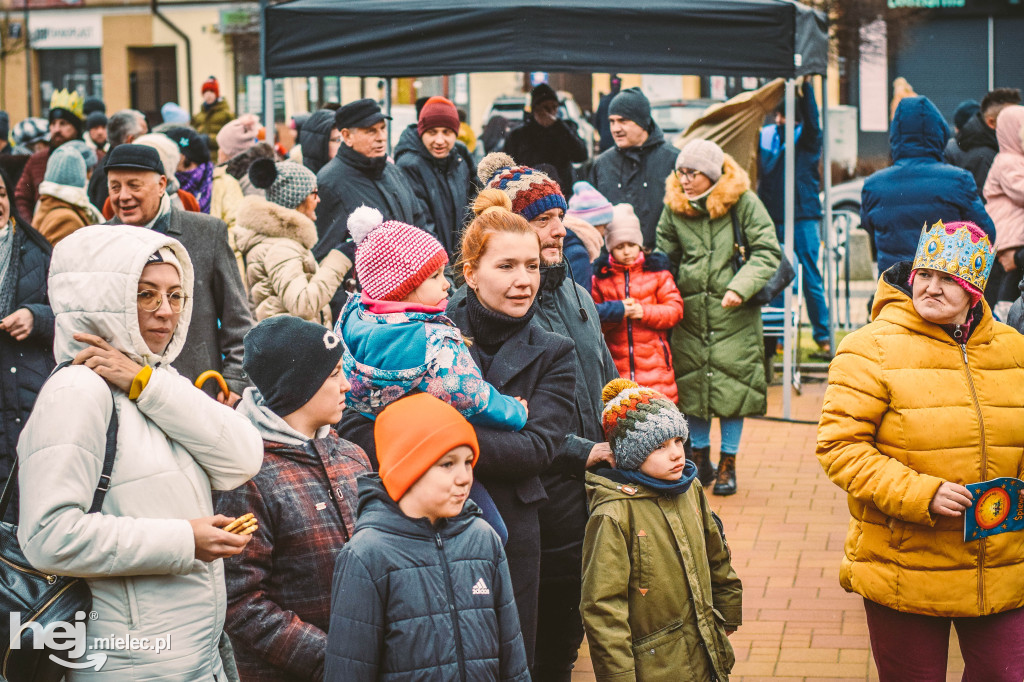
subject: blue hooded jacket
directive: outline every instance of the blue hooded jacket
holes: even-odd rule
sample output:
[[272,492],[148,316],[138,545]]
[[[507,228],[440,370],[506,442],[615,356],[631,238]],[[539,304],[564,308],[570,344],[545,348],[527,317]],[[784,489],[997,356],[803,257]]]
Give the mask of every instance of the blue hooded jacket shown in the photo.
[[[794,220],[816,220],[822,217],[822,207],[819,195],[821,183],[819,165],[822,155],[822,132],[819,114],[813,88],[806,86],[804,95],[798,98],[797,103],[803,122],[796,125],[794,136],[796,153],[794,166],[795,184]],[[778,226],[784,222],[785,165],[784,160],[784,130],[775,123],[762,128],[760,140],[758,194],[773,220]]]
[[901,100],[890,127],[890,144],[894,165],[875,173],[867,179],[862,190],[861,227],[874,235],[879,273],[883,272],[898,261],[913,260],[923,225],[941,220],[945,222],[967,220],[976,223],[994,242],[995,228],[978,195],[976,184],[970,172],[944,163],[943,152],[950,133],[947,124],[934,104],[925,97],[912,97]]

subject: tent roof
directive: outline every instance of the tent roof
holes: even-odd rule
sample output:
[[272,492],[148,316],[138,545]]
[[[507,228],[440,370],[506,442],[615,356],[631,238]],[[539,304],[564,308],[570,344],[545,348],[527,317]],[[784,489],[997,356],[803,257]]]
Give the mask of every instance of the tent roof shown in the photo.
[[791,0],[643,0],[641,8],[615,0],[503,0],[486,6],[478,0],[293,0],[266,8],[266,69],[269,78],[296,76],[419,76],[498,71],[590,71],[634,73],[792,77],[812,73],[824,73],[827,63],[827,26],[823,14]]

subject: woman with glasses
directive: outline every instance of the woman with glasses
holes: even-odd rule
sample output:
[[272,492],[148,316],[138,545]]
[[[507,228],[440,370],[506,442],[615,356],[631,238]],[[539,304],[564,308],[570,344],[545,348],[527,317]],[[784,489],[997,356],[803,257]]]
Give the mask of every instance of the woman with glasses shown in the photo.
[[[223,530],[232,519],[214,515],[211,490],[232,490],[256,474],[262,462],[262,440],[248,419],[210,398],[170,367],[186,340],[192,309],[193,267],[186,251],[178,241],[148,229],[126,226],[88,226],[63,239],[54,250],[49,275],[49,297],[55,317],[54,354],[60,367],[43,386],[19,443],[20,524],[17,538],[31,566],[44,573],[85,578],[92,592],[92,615],[84,622],[88,642],[127,635],[150,644],[150,648],[90,650],[107,656],[101,671],[67,669],[65,680],[226,680],[219,648],[227,603],[221,559],[241,552],[250,538]],[[109,423],[116,417],[116,454],[100,512],[87,514],[100,483]],[[158,640],[169,644],[163,652],[154,649]]]
[[305,166],[290,161],[276,162],[261,158],[250,167],[249,177],[254,186],[264,189],[266,198],[248,196],[239,204],[235,232],[236,243],[245,260],[246,282],[257,321],[276,315],[288,314],[331,327],[333,322],[329,303],[352,265],[353,252],[347,255],[336,249],[331,249],[319,264],[310,249],[318,241],[315,220],[319,199],[316,176]]
[[[736,459],[740,444],[744,417],[766,413],[766,379],[763,367],[764,349],[760,308],[744,303],[767,283],[780,264],[781,252],[772,218],[751,188],[748,174],[712,141],[693,140],[683,148],[666,183],[665,205],[657,229],[657,248],[668,255],[676,274],[676,284],[684,300],[684,317],[671,333],[672,360],[679,392],[679,408],[688,418],[693,456],[703,486],[714,484],[713,492],[719,496],[736,493]],[[710,458],[711,418],[719,417],[721,432],[721,456],[716,470]],[[743,265],[736,269],[734,223],[739,230],[747,247]]]

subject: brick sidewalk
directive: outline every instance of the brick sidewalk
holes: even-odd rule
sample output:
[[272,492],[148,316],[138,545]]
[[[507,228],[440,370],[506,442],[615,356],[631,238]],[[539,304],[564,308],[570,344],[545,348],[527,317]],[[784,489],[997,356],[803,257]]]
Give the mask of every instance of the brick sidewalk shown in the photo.
[[[849,518],[845,494],[828,480],[814,455],[816,426],[752,419],[746,421],[737,467],[739,492],[731,498],[710,497],[714,510],[722,517],[733,554],[734,566],[744,585],[744,624],[732,638],[738,662],[730,679],[736,682],[779,680],[786,682],[836,680],[855,681],[878,680],[871,657],[861,597],[846,593],[838,584],[839,564]],[[803,395],[794,397],[793,418],[818,421],[825,383],[805,384]],[[948,680],[959,680],[964,667],[953,635]],[[585,647],[572,682],[592,682],[594,678]],[[769,415],[781,415],[781,386],[769,389]],[[713,431],[713,452],[717,452],[717,425]]]

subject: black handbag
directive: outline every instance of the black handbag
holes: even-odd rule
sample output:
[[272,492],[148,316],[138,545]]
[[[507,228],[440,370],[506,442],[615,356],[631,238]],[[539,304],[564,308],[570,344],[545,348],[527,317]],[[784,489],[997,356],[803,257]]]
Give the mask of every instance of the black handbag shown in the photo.
[[[22,552],[17,537],[17,526],[0,521],[0,613],[4,614],[0,621],[0,676],[10,682],[59,682],[69,670],[51,658],[51,654],[65,661],[66,651],[47,647],[46,637],[29,624],[37,624],[45,629],[48,625],[58,623],[76,624],[76,613],[89,613],[92,605],[92,594],[85,579],[48,574],[33,569]],[[88,513],[99,512],[108,489],[116,452],[118,419],[115,405],[106,433],[106,446],[102,472]],[[19,465],[16,457],[0,499],[0,520],[4,517],[13,496]],[[18,648],[12,647],[11,628],[13,613],[20,613],[21,632],[17,637]],[[66,642],[71,630],[62,630],[61,641]]]
[[[752,306],[761,307],[769,303],[795,279],[796,273],[791,263],[784,252],[782,252],[779,267],[762,289],[755,293],[744,304]],[[736,273],[749,259],[749,247],[740,228],[734,211],[730,209],[734,240],[733,267]]]

